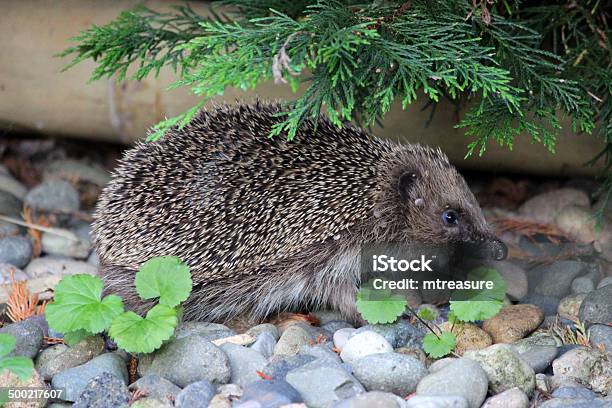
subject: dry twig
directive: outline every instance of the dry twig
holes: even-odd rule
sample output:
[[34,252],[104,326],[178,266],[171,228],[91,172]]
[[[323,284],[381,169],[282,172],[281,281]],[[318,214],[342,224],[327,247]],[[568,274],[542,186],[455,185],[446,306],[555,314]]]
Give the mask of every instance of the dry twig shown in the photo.
[[540,234],[546,236],[551,243],[558,244],[563,240],[568,240],[568,237],[560,230],[556,227],[549,224],[541,223],[535,221],[524,219],[503,219],[499,218],[492,220],[492,223],[499,234],[506,232],[511,232],[528,237],[529,239],[533,239],[533,236]]

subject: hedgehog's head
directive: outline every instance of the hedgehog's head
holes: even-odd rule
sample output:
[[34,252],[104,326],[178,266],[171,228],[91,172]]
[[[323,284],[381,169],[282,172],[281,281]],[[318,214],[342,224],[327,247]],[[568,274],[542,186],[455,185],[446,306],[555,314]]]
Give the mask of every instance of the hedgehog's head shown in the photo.
[[399,222],[397,227],[406,231],[410,231],[419,235],[407,238],[425,243],[439,244],[444,243],[458,244],[477,257],[500,260],[505,258],[507,251],[505,246],[491,231],[484,217],[477,201],[464,179],[450,163],[445,155],[440,151],[416,145],[407,147],[400,157],[400,162],[391,178],[392,193],[399,201]]

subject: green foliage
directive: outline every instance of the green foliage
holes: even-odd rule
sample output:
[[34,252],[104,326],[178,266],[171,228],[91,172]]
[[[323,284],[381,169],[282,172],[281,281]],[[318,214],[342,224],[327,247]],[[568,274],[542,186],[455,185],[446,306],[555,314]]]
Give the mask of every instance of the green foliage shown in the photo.
[[64,342],[70,346],[73,346],[88,337],[92,336],[94,334],[86,330],[81,329],[79,330],[73,331],[65,333],[64,334]]
[[453,292],[453,298],[462,300],[451,300],[450,304],[450,308],[453,313],[453,318],[461,321],[470,322],[489,319],[498,313],[503,305],[506,289],[506,283],[499,273],[494,268],[479,267],[467,274],[467,281],[489,281],[493,282],[493,289],[479,290],[464,290]]
[[187,6],[175,7],[170,13],[159,13],[141,6],[123,13],[115,20],[105,26],[93,26],[73,39],[77,44],[59,55],[74,57],[68,67],[87,59],[97,62],[91,80],[116,76],[120,80],[128,75],[129,67],[135,66],[130,78],[138,79],[157,74],[165,64],[173,68],[179,77],[173,87],[186,86],[202,98],[199,104],[181,115],[167,119],[156,126],[149,139],[156,140],[170,127],[187,123],[205,101],[229,88],[252,89],[267,80],[288,84],[295,90],[302,81],[304,93],[286,104],[286,114],[271,134],[293,138],[303,122],[324,112],[338,125],[349,120],[369,126],[381,119],[396,100],[405,107],[415,101],[419,93],[435,103],[442,97],[452,99],[459,109],[469,107],[459,124],[472,139],[467,146],[467,155],[483,153],[491,142],[511,148],[517,135],[524,133],[554,152],[557,134],[562,125],[557,112],[571,119],[574,130],[590,133],[594,130],[606,142],[606,147],[593,161],[604,161],[604,198],[609,198],[612,191],[612,34],[605,14],[610,1],[588,0],[581,2],[472,2],[465,0],[413,1],[395,0],[364,3],[353,0],[224,0],[217,3],[211,18],[200,16]]
[[187,299],[192,287],[192,282],[188,266],[181,262],[178,257],[165,256],[150,259],[141,266],[136,276],[135,281],[136,289],[141,298],[146,299],[159,298],[159,304],[173,307],[178,305]]
[[175,257],[157,257],[145,262],[136,274],[135,285],[138,293],[144,299],[159,298],[159,303],[150,310],[144,318],[132,312],[125,312],[121,298],[115,295],[102,296],[103,283],[100,278],[89,275],[74,275],[65,277],[55,286],[54,301],[46,307],[46,318],[51,328],[64,334],[66,342],[70,345],[74,345],[86,337],[107,330],[110,336],[120,347],[129,352],[140,353],[149,353],[160,347],[164,341],[170,339],[182,314],[180,303],[187,299],[192,289],[192,283],[188,267]]
[[8,356],[14,349],[16,345],[16,340],[14,336],[6,333],[0,333],[0,373],[6,369],[7,369],[14,373],[19,378],[24,381],[31,377],[33,369],[33,363],[31,359],[23,356],[14,356],[10,357]]
[[[453,326],[462,322],[473,322],[479,320],[486,320],[496,315],[502,308],[506,290],[506,284],[503,278],[495,269],[487,267],[479,267],[469,272],[465,280],[474,281],[489,281],[493,282],[493,288],[481,290],[462,290],[453,292],[453,298],[462,300],[451,300],[448,320]],[[454,333],[450,332],[443,332],[439,335],[433,331],[426,335],[423,341],[423,347],[425,351],[430,357],[437,358],[442,357],[452,352],[456,345],[456,337]]]
[[454,334],[450,332],[442,332],[439,336],[434,333],[429,333],[424,336],[423,341],[423,349],[430,357],[434,358],[438,358],[443,357],[451,353],[454,349],[456,345],[456,338]]
[[124,312],[113,321],[108,333],[122,350],[135,351],[142,353],[149,353],[159,348],[163,342],[169,339],[172,335],[178,322],[177,311],[173,308],[162,304],[158,304],[148,311],[145,318],[142,317],[132,312]]
[[103,283],[100,278],[85,274],[65,276],[56,286],[54,292],[54,301],[46,307],[45,314],[51,328],[59,332],[65,333],[80,330],[84,330],[90,333],[98,333],[104,331],[110,324],[113,319],[123,311],[123,304],[121,298],[115,295],[110,295],[102,298]]
[[171,13],[159,13],[140,5],[132,10],[121,13],[115,21],[103,26],[93,25],[90,29],[71,39],[79,44],[64,51],[57,56],[77,55],[65,70],[84,60],[91,59],[98,63],[91,76],[91,81],[114,76],[119,80],[125,79],[128,74],[128,69],[135,66],[135,71],[130,75],[131,79],[140,80],[152,73],[157,76],[163,66],[171,66],[175,71],[187,69],[184,64],[185,54],[183,50],[177,49],[177,45],[183,44],[198,35],[202,35],[203,31],[198,23],[203,19],[188,6],[174,6]]
[[417,316],[423,320],[427,321],[431,321],[435,320],[438,316],[438,312],[429,307],[423,307],[417,311]]
[[357,293],[356,305],[357,309],[364,319],[372,324],[382,324],[394,322],[398,317],[402,315],[406,308],[407,303],[406,299],[398,295],[394,295],[388,290],[375,290],[363,285]]

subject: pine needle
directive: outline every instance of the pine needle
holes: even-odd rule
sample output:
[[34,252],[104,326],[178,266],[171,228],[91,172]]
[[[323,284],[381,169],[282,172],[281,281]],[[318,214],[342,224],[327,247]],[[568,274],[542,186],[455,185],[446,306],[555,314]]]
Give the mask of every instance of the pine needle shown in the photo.
[[27,286],[27,281],[15,281],[14,276],[15,269],[14,267],[9,270],[10,287],[7,287],[6,283],[1,284],[8,295],[6,314],[12,322],[22,321],[34,315],[43,315],[47,301],[43,301],[39,306],[39,299],[38,294],[30,294],[29,290]]

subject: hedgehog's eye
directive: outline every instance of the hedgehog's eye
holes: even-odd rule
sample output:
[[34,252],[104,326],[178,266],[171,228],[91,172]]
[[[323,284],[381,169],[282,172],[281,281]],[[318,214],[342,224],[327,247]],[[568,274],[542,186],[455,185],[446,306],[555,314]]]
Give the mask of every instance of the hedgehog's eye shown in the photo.
[[450,209],[446,210],[442,213],[442,218],[444,225],[450,227],[454,227],[458,225],[459,223],[459,217],[458,213],[454,210]]

